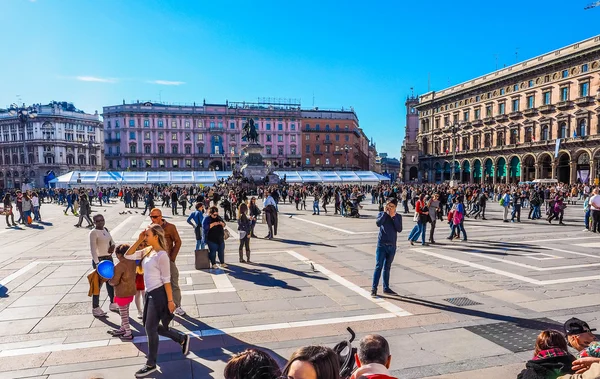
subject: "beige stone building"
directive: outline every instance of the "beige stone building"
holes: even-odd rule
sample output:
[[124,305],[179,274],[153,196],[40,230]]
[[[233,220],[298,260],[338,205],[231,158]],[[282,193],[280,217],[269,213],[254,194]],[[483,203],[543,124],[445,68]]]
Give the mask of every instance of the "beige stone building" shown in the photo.
[[462,182],[511,183],[536,179],[555,178],[562,182],[597,182],[600,175],[600,35],[591,38],[437,92],[433,91],[420,96],[418,108],[419,114],[419,162],[424,182],[437,182],[450,180],[454,168],[454,178]]

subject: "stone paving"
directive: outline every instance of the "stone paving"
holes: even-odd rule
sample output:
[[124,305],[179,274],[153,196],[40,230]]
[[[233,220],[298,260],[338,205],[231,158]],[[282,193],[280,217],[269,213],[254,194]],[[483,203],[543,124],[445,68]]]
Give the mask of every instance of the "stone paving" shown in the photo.
[[[508,321],[514,323],[545,317],[559,324],[576,315],[598,328],[599,293],[600,239],[595,235],[583,232],[581,204],[568,207],[564,226],[528,220],[524,209],[523,223],[502,223],[500,205],[490,203],[486,221],[466,219],[468,242],[445,240],[449,231],[445,222],[438,222],[435,246],[410,245],[405,238],[414,224],[411,215],[406,215],[392,272],[392,287],[401,297],[369,297],[377,230],[375,225],[376,207],[367,203],[360,219],[342,218],[331,213],[314,216],[308,211],[297,211],[292,204],[280,205],[280,229],[276,240],[252,239],[252,264],[237,264],[237,236],[235,224],[231,223],[232,238],[226,242],[226,270],[196,271],[193,266],[194,232],[182,216],[170,216],[170,210],[164,209],[166,218],[177,226],[184,244],[177,259],[186,317],[175,317],[174,327],[193,336],[190,354],[185,359],[174,342],[161,342],[159,360],[161,369],[156,378],[220,378],[229,356],[252,345],[267,350],[282,364],[296,348],[309,344],[333,345],[346,337],[346,327],[351,326],[359,336],[373,332],[383,334],[392,345],[392,373],[400,378],[515,378],[532,351],[513,352],[465,328]],[[106,331],[119,325],[119,315],[110,311],[107,319],[92,318],[86,275],[91,269],[87,229],[74,229],[75,217],[65,216],[56,204],[41,207],[45,222],[32,228],[0,229],[0,378],[129,378],[145,361],[146,339],[132,303],[133,343],[111,339]],[[139,209],[126,210],[121,203],[92,208],[104,215],[115,242],[133,242],[150,219]],[[480,304],[456,307],[445,299],[465,297]],[[258,223],[257,235],[266,236],[266,225]],[[108,300],[103,290],[100,304],[108,311]]]

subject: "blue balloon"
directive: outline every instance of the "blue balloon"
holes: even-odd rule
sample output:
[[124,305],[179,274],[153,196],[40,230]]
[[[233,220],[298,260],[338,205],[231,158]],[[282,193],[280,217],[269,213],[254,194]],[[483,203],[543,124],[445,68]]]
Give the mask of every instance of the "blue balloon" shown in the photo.
[[112,279],[114,275],[114,263],[110,261],[106,260],[105,261],[101,261],[97,266],[97,271],[99,275],[106,279]]

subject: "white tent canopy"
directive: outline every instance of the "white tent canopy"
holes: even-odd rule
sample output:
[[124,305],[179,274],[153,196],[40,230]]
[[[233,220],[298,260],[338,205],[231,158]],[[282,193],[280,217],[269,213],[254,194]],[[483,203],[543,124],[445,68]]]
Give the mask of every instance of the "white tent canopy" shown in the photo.
[[[56,178],[50,182],[61,188],[84,186],[140,186],[158,184],[190,185],[195,184],[212,185],[221,179],[227,179],[233,171],[73,171]],[[327,183],[374,184],[384,181],[389,181],[388,177],[369,171],[274,171],[282,179],[286,179],[287,183]]]

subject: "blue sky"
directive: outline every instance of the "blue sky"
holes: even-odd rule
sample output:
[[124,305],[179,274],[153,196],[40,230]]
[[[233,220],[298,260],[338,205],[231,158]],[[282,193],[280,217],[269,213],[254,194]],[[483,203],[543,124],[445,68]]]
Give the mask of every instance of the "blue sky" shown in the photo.
[[556,1],[391,1],[281,1],[35,0],[3,0],[0,15],[0,33],[3,37],[0,59],[0,107],[16,102],[18,95],[26,104],[66,99],[87,112],[101,111],[103,106],[134,100],[162,100],[166,102],[197,102],[254,101],[259,97],[300,98],[304,108],[314,105],[324,109],[354,106],[366,135],[375,139],[379,150],[397,158],[404,135],[405,118],[404,102],[413,87],[415,94],[427,92],[429,75],[432,90],[438,90],[494,70],[497,66],[502,67],[587,38],[599,33],[600,7],[584,12],[583,7],[592,0]]

